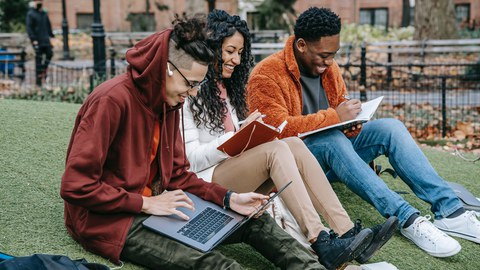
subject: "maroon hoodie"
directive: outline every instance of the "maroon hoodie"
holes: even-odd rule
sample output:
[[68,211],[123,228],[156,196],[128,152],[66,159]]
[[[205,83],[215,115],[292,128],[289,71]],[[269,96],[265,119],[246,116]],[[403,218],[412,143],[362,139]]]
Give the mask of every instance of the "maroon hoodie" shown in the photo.
[[68,232],[86,249],[118,263],[129,229],[136,214],[140,213],[143,201],[141,194],[149,179],[150,165],[150,156],[155,122],[160,121],[160,141],[156,159],[162,188],[168,190],[182,189],[221,205],[227,190],[216,184],[208,183],[187,170],[189,165],[184,154],[184,145],[179,128],[179,110],[182,104],[172,108],[166,103],[165,76],[169,37],[173,30],[169,29],[152,35],[141,41],[126,54],[127,60],[130,65],[127,72],[98,86],[87,99],[78,112],[67,153],[65,171],[62,177],[61,188],[61,196],[65,201],[64,219]]

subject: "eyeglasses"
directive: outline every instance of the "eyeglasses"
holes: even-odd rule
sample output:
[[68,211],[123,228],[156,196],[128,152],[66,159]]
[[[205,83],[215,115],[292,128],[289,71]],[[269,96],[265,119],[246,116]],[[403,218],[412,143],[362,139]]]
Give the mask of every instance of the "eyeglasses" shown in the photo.
[[337,52],[334,52],[330,53],[320,53],[319,56],[324,60],[330,60],[334,58],[336,56]]
[[206,79],[205,77],[202,81],[193,83],[188,80],[180,71],[172,62],[168,60],[167,62],[171,64],[178,72],[183,78],[188,86],[189,86],[191,90],[193,89],[200,90],[202,86],[206,84],[208,81],[207,77]]

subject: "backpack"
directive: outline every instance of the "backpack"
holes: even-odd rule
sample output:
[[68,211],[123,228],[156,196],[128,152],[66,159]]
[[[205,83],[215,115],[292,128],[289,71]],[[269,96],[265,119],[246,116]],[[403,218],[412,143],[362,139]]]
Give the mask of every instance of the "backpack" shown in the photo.
[[4,254],[2,254],[0,261],[0,270],[110,270],[110,268],[104,265],[96,263],[89,263],[86,259],[73,260],[66,256],[60,255],[36,254],[30,256],[20,257],[14,257]]

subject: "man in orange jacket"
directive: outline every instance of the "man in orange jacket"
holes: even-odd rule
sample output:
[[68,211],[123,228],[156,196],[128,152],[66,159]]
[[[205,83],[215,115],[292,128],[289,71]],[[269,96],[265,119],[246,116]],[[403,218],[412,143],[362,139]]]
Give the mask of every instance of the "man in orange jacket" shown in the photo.
[[[454,192],[442,178],[436,173],[403,124],[396,119],[379,119],[345,130],[332,129],[316,133],[307,137],[304,142],[317,159],[330,180],[340,180],[363,199],[372,204],[384,217],[395,216],[399,217],[401,233],[430,255],[438,257],[447,257],[457,254],[461,248],[458,242],[440,230],[480,244],[480,224],[473,211],[466,211]],[[295,136],[299,133],[311,131],[355,118],[361,110],[361,102],[357,99],[348,100],[346,87],[339,67],[333,58],[340,47],[340,35],[341,25],[340,18],[329,9],[312,7],[300,15],[295,26],[295,35],[289,38],[283,50],[264,59],[253,69],[248,83],[247,96],[250,111],[258,110],[267,115],[263,120],[275,127],[285,120],[289,122],[282,134],[283,137]],[[432,205],[431,210],[436,216],[433,224],[417,210],[384,183],[367,164],[380,155],[388,156],[391,164],[402,180],[409,185],[417,196]]]

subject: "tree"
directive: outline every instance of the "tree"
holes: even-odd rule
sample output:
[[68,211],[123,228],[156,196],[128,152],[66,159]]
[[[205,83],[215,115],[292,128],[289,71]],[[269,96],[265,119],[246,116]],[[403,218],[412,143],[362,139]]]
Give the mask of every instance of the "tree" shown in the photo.
[[417,0],[415,3],[415,30],[414,39],[420,40],[425,39],[453,39],[457,37],[457,29],[455,21],[455,15],[454,0]]
[[261,16],[261,22],[262,28],[267,29],[277,30],[282,29],[287,29],[291,32],[293,32],[293,28],[297,16],[293,7],[296,1],[297,0],[265,0],[257,9]]
[[28,4],[29,0],[14,0],[16,1],[8,0],[0,0],[0,32],[25,32],[25,26],[26,14],[28,10]]

